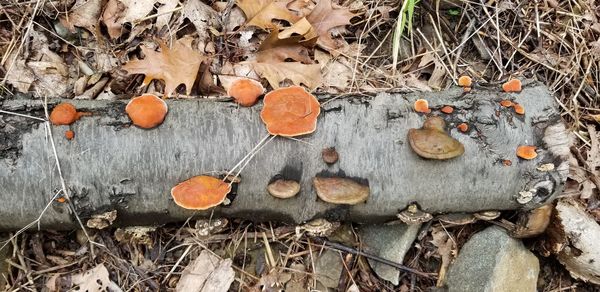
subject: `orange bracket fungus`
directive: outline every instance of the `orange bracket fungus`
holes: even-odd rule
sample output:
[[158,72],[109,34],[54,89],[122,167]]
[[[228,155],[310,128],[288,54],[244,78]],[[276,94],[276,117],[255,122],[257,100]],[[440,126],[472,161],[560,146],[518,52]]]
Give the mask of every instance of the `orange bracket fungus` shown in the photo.
[[348,178],[337,178],[316,177],[312,180],[318,197],[324,201],[335,204],[343,204],[354,205],[366,201],[370,194],[370,190],[368,186],[362,185]]
[[240,78],[232,83],[227,91],[228,95],[235,99],[236,102],[242,106],[247,107],[253,106],[257,101],[259,97],[263,94],[265,90],[261,83],[257,81],[251,79],[245,78]]
[[458,85],[462,87],[471,87],[472,85],[472,80],[469,76],[463,75],[465,76],[460,76],[458,80]]
[[512,101],[508,100],[502,100],[501,102],[500,100],[500,105],[504,107],[512,107],[514,105]]
[[166,102],[155,95],[151,94],[145,94],[134,98],[127,104],[126,111],[133,124],[141,128],[148,129],[153,128],[159,125],[163,122],[168,110]]
[[81,116],[91,115],[91,113],[83,112],[78,112],[73,104],[67,103],[61,103],[55,106],[50,115],[50,122],[55,125],[69,125],[73,123],[78,120]]
[[529,160],[533,159],[537,157],[536,146],[526,145],[522,145],[517,147],[517,151],[516,152],[517,156],[523,159]]
[[502,85],[502,90],[505,92],[520,92],[522,89],[522,85],[520,80],[516,79],[511,79]]
[[65,137],[67,140],[71,140],[73,139],[75,135],[74,131],[70,130],[67,130],[65,133]]
[[425,113],[430,113],[431,111],[430,107],[429,109],[428,101],[424,99],[417,99],[414,104],[414,109],[416,112]]
[[264,98],[264,105],[260,115],[261,119],[265,123],[268,132],[272,135],[277,135],[287,137],[291,137],[313,133],[316,130],[317,118],[320,113],[320,104],[316,98],[302,87],[298,86],[291,86],[289,87],[276,89],[266,94]]
[[464,133],[468,131],[469,127],[468,124],[463,122],[464,123],[459,124],[457,127],[458,130]]
[[464,146],[457,140],[449,136],[445,131],[445,121],[439,116],[428,117],[421,129],[409,129],[408,135],[408,139],[413,150],[420,156],[424,158],[441,160],[450,159],[462,155],[464,152]]
[[300,190],[300,186],[298,182],[292,180],[278,179],[269,184],[267,187],[267,190],[272,196],[283,199],[290,198],[298,194]]
[[441,112],[448,114],[449,114],[453,113],[454,109],[452,106],[444,106],[441,110]]
[[514,106],[515,113],[520,114],[518,115],[523,115],[525,114],[525,110],[523,106],[521,104],[515,103]]
[[176,204],[186,209],[205,210],[220,204],[225,200],[226,196],[231,190],[231,185],[219,179],[209,176],[201,175],[203,176],[196,176],[180,183],[171,189],[171,194]]

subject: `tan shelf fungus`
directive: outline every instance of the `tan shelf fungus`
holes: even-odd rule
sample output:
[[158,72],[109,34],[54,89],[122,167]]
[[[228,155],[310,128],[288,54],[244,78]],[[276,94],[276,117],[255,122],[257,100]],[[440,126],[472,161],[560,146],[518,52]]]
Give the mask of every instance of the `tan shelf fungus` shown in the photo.
[[346,178],[332,177],[334,178],[322,177],[316,177],[312,180],[318,197],[323,201],[335,204],[340,204],[355,205],[366,201],[370,194],[370,190],[369,187],[358,183],[353,180]]
[[285,199],[293,197],[299,193],[300,189],[300,184],[293,180],[278,179],[268,184],[267,189],[268,193],[273,196],[278,198]]
[[408,133],[408,139],[413,150],[420,156],[424,158],[442,160],[458,157],[464,153],[464,146],[457,140],[448,135],[445,131],[445,121],[439,116],[428,117],[421,129],[410,129]]

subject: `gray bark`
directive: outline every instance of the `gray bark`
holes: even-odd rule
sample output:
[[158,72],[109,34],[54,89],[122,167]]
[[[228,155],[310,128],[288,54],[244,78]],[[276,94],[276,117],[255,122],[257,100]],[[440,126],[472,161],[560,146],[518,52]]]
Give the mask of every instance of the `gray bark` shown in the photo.
[[[550,200],[562,190],[568,163],[568,138],[553,97],[546,88],[538,84],[528,84],[520,94],[505,94],[496,89],[475,88],[472,94],[463,95],[459,88],[437,93],[383,94],[370,98],[356,96],[336,99],[325,104],[315,133],[301,138],[307,143],[276,137],[247,165],[230,206],[216,206],[214,216],[228,216],[258,220],[278,220],[300,222],[316,217],[363,222],[379,222],[392,219],[411,202],[417,202],[425,211],[434,213],[533,208]],[[118,210],[117,225],[158,224],[185,219],[192,215],[209,216],[212,211],[198,212],[185,210],[175,205],[170,195],[170,189],[179,182],[197,175],[226,170],[236,164],[267,132],[259,117],[260,105],[250,108],[240,108],[233,104],[200,100],[169,100],[169,113],[164,123],[156,129],[146,130],[131,126],[124,111],[125,101],[72,101],[80,110],[94,112],[92,117],[84,117],[70,127],[77,134],[70,142],[63,137],[67,126],[51,126],[66,184],[79,214],[84,217],[110,210]],[[34,220],[60,186],[51,146],[43,122],[2,114],[0,121],[0,231],[19,228]],[[416,98],[428,98],[434,114],[442,115],[448,123],[449,133],[465,145],[465,153],[457,158],[445,161],[425,160],[415,155],[406,139],[408,128],[419,128],[426,117],[411,110]],[[312,186],[312,178],[319,175],[348,177],[369,185],[371,194],[366,203],[353,206],[334,205],[318,200]],[[300,181],[302,190],[296,197],[284,200],[271,197],[266,190],[267,183],[277,174]],[[53,203],[40,222],[42,227],[60,229],[77,226],[65,203]],[[41,102],[23,99],[4,100],[1,109],[43,117]],[[539,157],[529,161],[518,159],[515,153],[517,145],[538,145]],[[320,153],[324,147],[336,147],[341,159],[331,167],[323,162]],[[510,99],[523,105],[527,112],[521,117],[498,105],[501,99]],[[529,203],[521,204],[516,201],[521,191],[532,191],[535,197]],[[455,126],[464,121],[469,123],[469,133],[459,133]],[[444,105],[454,105],[455,112],[449,116],[438,111]],[[549,162],[556,167],[550,171],[541,171],[536,168]],[[512,160],[512,166],[503,166],[501,159]],[[61,100],[51,100],[49,108]]]

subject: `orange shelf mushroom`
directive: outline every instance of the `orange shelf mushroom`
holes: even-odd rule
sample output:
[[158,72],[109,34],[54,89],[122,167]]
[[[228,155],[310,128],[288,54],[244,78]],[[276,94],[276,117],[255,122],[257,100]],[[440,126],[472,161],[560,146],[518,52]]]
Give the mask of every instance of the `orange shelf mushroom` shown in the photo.
[[227,92],[228,95],[234,98],[236,102],[242,106],[247,107],[253,106],[257,101],[259,97],[263,94],[265,90],[261,83],[257,81],[251,79],[245,78],[240,78],[233,82],[229,88]]
[[508,100],[502,100],[500,103],[501,106],[506,107],[512,107],[514,105],[512,101]]
[[74,131],[70,130],[67,130],[65,133],[65,137],[67,140],[71,140],[73,139],[75,135]]
[[166,102],[155,95],[151,94],[145,94],[134,98],[128,103],[125,109],[130,119],[132,120],[133,124],[141,128],[148,129],[153,128],[159,125],[163,122],[168,110]]
[[516,152],[517,156],[523,159],[529,160],[533,159],[537,157],[536,146],[524,145],[522,145],[518,147]]
[[50,122],[55,125],[69,125],[73,123],[83,116],[90,115],[92,113],[82,112],[78,112],[76,108],[72,104],[64,102],[66,103],[61,103],[54,107],[50,115]]
[[472,85],[472,80],[469,76],[463,75],[465,76],[460,76],[458,80],[458,85],[462,87],[471,87]]
[[515,103],[514,105],[514,109],[517,114],[523,115],[525,114],[525,110],[523,106],[519,104]]
[[291,137],[313,133],[316,130],[317,118],[320,113],[320,103],[316,98],[302,87],[298,86],[289,86],[291,87],[280,88],[267,93],[264,98],[264,105],[260,115],[261,119],[265,124],[268,132],[272,135],[277,135],[287,137]]
[[429,109],[428,101],[424,99],[417,99],[414,104],[414,109],[416,112],[425,113],[430,113],[431,111],[430,107]]
[[203,176],[196,176],[180,183],[171,189],[171,195],[176,204],[186,209],[201,210],[205,210],[220,204],[225,200],[226,196],[231,190],[231,185],[219,179],[209,176],[201,175]]
[[462,123],[457,126],[458,130],[464,133],[468,131],[469,127],[468,124],[463,122],[464,123]]
[[502,85],[502,88],[504,92],[520,92],[522,89],[522,85],[520,80],[516,79],[511,79]]
[[445,106],[440,110],[444,113],[449,114],[453,113],[454,109],[452,106]]

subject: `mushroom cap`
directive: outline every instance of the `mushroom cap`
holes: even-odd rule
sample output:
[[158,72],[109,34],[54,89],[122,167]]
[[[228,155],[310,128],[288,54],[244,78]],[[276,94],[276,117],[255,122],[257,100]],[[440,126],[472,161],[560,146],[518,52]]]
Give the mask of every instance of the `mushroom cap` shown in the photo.
[[73,139],[75,135],[74,131],[70,130],[66,130],[68,131],[65,131],[65,137],[67,140],[71,140]]
[[276,89],[266,94],[264,98],[264,105],[260,115],[262,120],[265,124],[269,133],[273,135],[278,135],[286,137],[291,137],[313,133],[316,130],[317,118],[320,113],[320,104],[316,98],[302,87],[298,86],[291,86],[289,87]]
[[457,126],[458,130],[464,133],[468,131],[469,127],[468,124],[463,122],[464,123],[462,123]]
[[329,148],[324,148],[322,151],[322,160],[328,164],[333,164],[337,162],[339,158],[339,155],[335,148],[336,147],[327,147]]
[[506,107],[512,107],[514,105],[512,101],[508,100],[501,100],[500,103],[501,106]]
[[294,196],[299,193],[300,189],[300,184],[293,180],[277,179],[269,184],[267,187],[267,190],[272,196],[283,199],[290,198]]
[[354,205],[366,201],[370,193],[369,187],[358,183],[353,180],[346,178],[337,178],[316,177],[312,180],[318,197],[326,202],[337,204],[343,204]]
[[407,224],[418,224],[430,221],[433,217],[431,214],[421,211],[416,204],[411,204],[404,210],[400,212],[397,216],[401,221]]
[[261,83],[255,80],[246,78],[241,78],[234,81],[229,87],[227,91],[227,94],[235,99],[236,102],[242,106],[247,107],[253,106],[257,101],[259,97],[263,94],[265,90]]
[[504,92],[520,92],[522,89],[522,85],[520,80],[516,79],[511,79],[502,85],[502,88]]
[[464,75],[462,76],[460,76],[458,80],[458,85],[462,87],[471,87],[472,83],[472,81],[471,77]]
[[457,140],[451,137],[444,131],[445,123],[442,118],[435,116],[427,119],[421,129],[410,129],[408,133],[408,139],[413,150],[421,157],[440,160],[453,158],[462,155],[464,152],[464,146]]
[[144,94],[130,100],[126,107],[126,111],[133,124],[141,128],[148,129],[153,128],[159,125],[163,122],[168,110],[166,102],[155,95],[151,94]]
[[429,109],[428,101],[424,99],[417,99],[414,104],[414,109],[416,112],[425,113],[430,113],[431,111],[430,107]]
[[474,217],[480,220],[484,220],[486,221],[493,220],[497,218],[501,215],[501,211],[489,210],[488,211],[484,211],[478,212],[473,214]]
[[456,225],[464,225],[468,224],[473,223],[478,220],[472,214],[464,213],[451,213],[449,214],[445,214],[436,216],[436,219],[444,223]]
[[445,106],[441,109],[441,112],[448,114],[449,114],[453,113],[454,109],[452,106],[447,106],[449,105]]
[[525,114],[525,110],[523,106],[521,104],[515,103],[514,105],[514,109],[517,114],[523,115]]
[[77,112],[76,108],[72,104],[64,102],[65,103],[61,103],[54,107],[50,115],[50,122],[55,125],[69,125],[73,123],[80,118],[81,115]]
[[522,145],[517,147],[517,151],[516,152],[517,156],[523,159],[529,160],[533,159],[537,157],[536,146],[526,145]]
[[171,194],[176,204],[186,209],[205,210],[218,205],[222,203],[231,189],[231,185],[219,179],[209,176],[202,175],[193,177],[176,185],[176,186],[171,189]]

